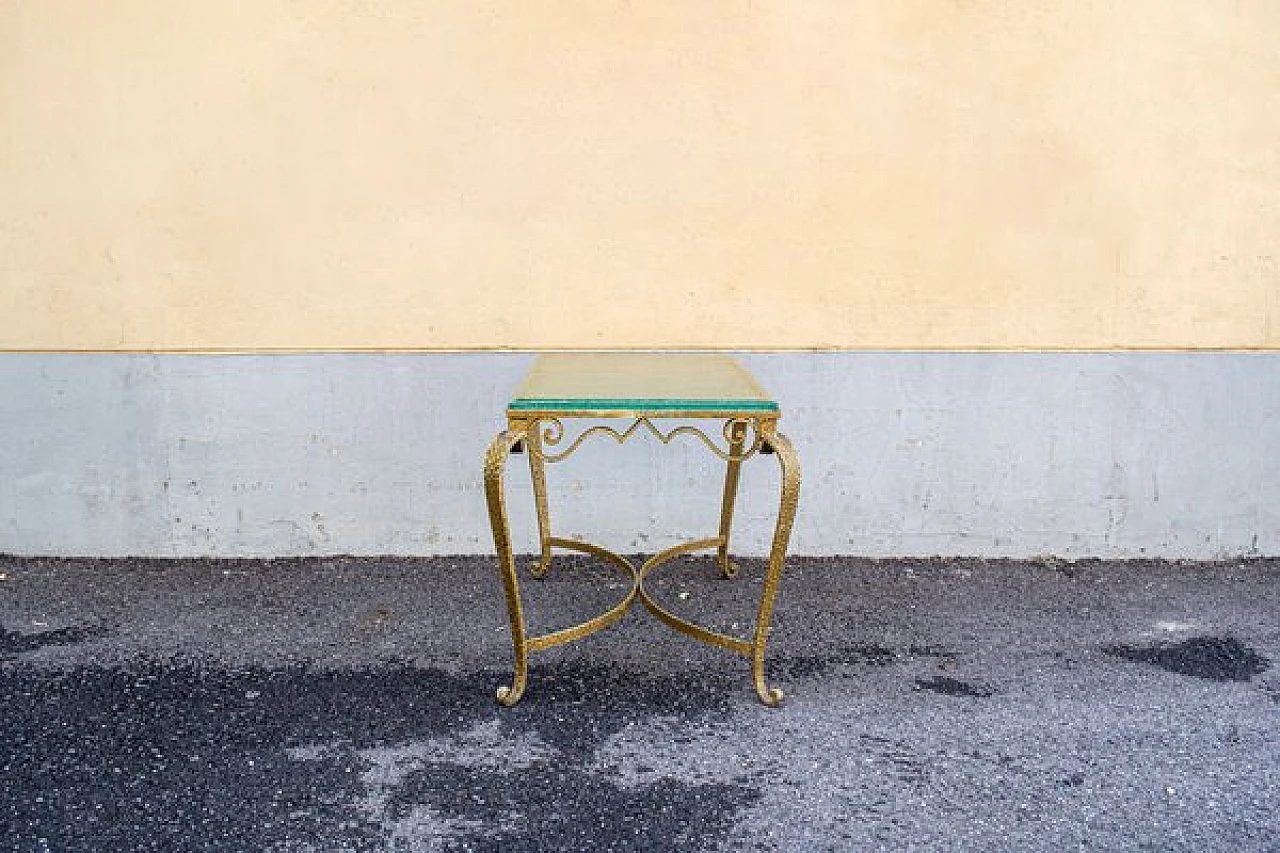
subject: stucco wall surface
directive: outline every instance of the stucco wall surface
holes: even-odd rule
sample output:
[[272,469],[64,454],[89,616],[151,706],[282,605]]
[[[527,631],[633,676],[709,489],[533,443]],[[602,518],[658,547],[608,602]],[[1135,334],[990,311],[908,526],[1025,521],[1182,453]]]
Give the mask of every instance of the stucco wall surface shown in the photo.
[[[1280,553],[1280,354],[1126,354],[830,353],[745,355],[742,359],[784,406],[783,426],[799,449],[805,475],[793,550],[804,554],[1220,557]],[[492,551],[480,479],[483,449],[501,424],[502,407],[532,357],[524,354],[326,355],[289,356],[0,355],[0,551],[23,554],[148,555],[450,554]],[[641,437],[621,447],[603,438],[549,471],[555,532],[589,539],[622,552],[647,552],[680,539],[714,534],[722,465],[695,441],[662,447]],[[738,551],[762,554],[768,539],[777,487],[776,465],[767,457],[745,465],[735,540]],[[533,528],[527,470],[517,456],[507,473],[515,537],[521,550],[532,550]]]
[[1270,0],[532,0],[494,3],[451,0],[112,0],[0,0],[0,350],[269,350],[661,347],[899,349],[1040,348],[1280,348],[1280,50],[1280,3]]

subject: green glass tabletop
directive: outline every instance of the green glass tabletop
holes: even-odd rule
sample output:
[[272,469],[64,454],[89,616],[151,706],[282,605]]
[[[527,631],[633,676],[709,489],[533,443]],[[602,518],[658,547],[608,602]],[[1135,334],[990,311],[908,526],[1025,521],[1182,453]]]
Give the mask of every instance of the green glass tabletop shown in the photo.
[[636,412],[682,414],[748,412],[778,412],[778,406],[751,376],[732,356],[713,354],[641,353],[561,353],[540,355],[511,400],[508,411],[542,413],[589,413]]

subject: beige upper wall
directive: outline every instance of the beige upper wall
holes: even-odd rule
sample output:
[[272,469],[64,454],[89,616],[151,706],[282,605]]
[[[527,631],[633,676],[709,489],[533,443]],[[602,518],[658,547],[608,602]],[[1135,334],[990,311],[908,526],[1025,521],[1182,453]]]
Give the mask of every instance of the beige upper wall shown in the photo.
[[401,0],[189,0],[0,0],[0,349],[156,349],[564,347],[1280,347],[1280,3],[1270,0],[706,0],[485,2]]

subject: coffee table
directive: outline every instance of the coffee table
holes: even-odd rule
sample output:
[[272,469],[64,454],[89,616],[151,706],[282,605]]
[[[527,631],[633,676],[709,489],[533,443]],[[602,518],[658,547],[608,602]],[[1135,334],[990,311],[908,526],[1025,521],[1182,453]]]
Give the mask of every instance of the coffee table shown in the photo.
[[[511,685],[498,688],[497,700],[508,707],[518,702],[526,691],[529,653],[583,638],[616,623],[637,600],[666,625],[698,640],[749,657],[755,691],[765,706],[779,705],[783,691],[765,684],[765,652],[775,600],[796,511],[801,473],[792,443],[777,430],[780,408],[734,358],[720,354],[559,353],[540,355],[506,409],[507,427],[491,442],[484,464],[485,493],[509,617],[514,651],[514,675]],[[667,547],[636,568],[628,559],[597,545],[552,535],[544,465],[568,459],[587,439],[604,435],[620,444],[639,434],[648,434],[665,445],[682,436],[699,441],[726,463],[718,535]],[[742,462],[759,455],[774,455],[780,463],[780,503],[751,640],[715,632],[676,615],[661,605],[646,588],[645,580],[653,571],[679,555],[714,549],[719,573],[731,579],[737,571],[729,556],[730,533]],[[527,634],[504,494],[503,473],[512,453],[524,453],[528,459],[538,520],[540,555],[529,571],[537,579],[552,569],[553,549],[564,549],[594,556],[625,571],[631,582],[629,591],[616,605],[584,623],[539,636]],[[586,425],[571,439],[568,426],[586,419],[631,422],[622,430],[606,424]],[[701,426],[709,421],[720,425],[710,436]]]

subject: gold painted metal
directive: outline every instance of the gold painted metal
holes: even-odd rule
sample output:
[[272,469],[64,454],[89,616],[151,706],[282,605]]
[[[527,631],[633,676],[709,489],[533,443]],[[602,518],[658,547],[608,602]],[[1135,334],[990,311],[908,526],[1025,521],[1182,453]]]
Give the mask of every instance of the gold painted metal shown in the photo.
[[548,512],[544,458],[542,450],[541,431],[535,428],[526,430],[526,445],[538,523],[540,550],[540,559],[530,567],[531,574],[536,578],[544,578],[550,568],[552,557],[552,547]]
[[[740,420],[726,421],[729,450],[723,491],[717,562],[723,578],[733,578],[737,572],[737,568],[729,558],[728,550],[734,506],[739,482],[745,432],[745,424]],[[760,438],[757,430],[754,449],[758,449]]]
[[779,461],[781,469],[781,484],[780,505],[763,588],[760,599],[752,651],[752,674],[757,694],[762,702],[771,707],[779,704],[784,696],[780,689],[767,687],[765,680],[765,651],[777,589],[779,584],[797,507],[800,481],[800,471],[798,459],[790,440],[774,430],[771,423],[768,428],[767,439]]
[[[639,600],[651,614],[668,626],[699,641],[749,657],[754,688],[761,702],[773,708],[783,700],[783,691],[768,686],[765,677],[765,655],[775,601],[796,512],[800,480],[798,460],[791,442],[777,430],[778,411],[717,410],[713,404],[702,410],[676,412],[660,407],[649,409],[603,407],[574,410],[508,410],[508,427],[492,442],[485,460],[485,490],[509,616],[514,652],[513,684],[498,689],[498,700],[509,707],[520,701],[527,685],[528,653],[580,639],[614,624]],[[567,460],[591,435],[605,435],[622,444],[644,429],[665,445],[680,435],[692,435],[727,463],[718,536],[685,542],[657,553],[637,568],[628,559],[597,545],[551,535],[544,464]],[[652,572],[679,555],[715,548],[717,565],[723,578],[732,578],[737,570],[729,558],[729,541],[742,461],[772,450],[780,464],[780,504],[751,640],[729,636],[693,623],[666,610],[644,586]],[[615,606],[584,623],[533,638],[527,635],[503,494],[503,472],[507,456],[520,445],[527,451],[539,527],[540,558],[529,569],[535,578],[544,577],[550,569],[556,547],[588,554],[630,573],[632,586]],[[566,441],[565,418],[632,417],[635,421],[623,432],[608,426],[589,426],[560,452],[546,452]],[[721,433],[728,449],[722,448],[700,428],[684,424],[664,432],[650,418],[723,418]]]
[[700,550],[721,547],[723,543],[720,537],[696,540],[669,548],[653,556],[643,564],[639,574],[640,599],[650,612],[670,627],[709,644],[747,655],[753,654],[753,645],[743,640],[710,630],[672,614],[657,603],[644,587],[643,582],[650,572],[675,557]]
[[484,481],[491,526],[503,582],[514,652],[514,673],[512,685],[497,688],[497,698],[500,703],[510,707],[521,699],[527,683],[527,648],[525,625],[512,551],[503,487],[503,475],[506,461],[511,451],[526,436],[523,430],[513,428],[500,433],[491,444],[487,452],[484,465]]
[[[565,428],[560,417],[538,417],[530,424],[530,433],[537,435],[536,446],[530,441],[531,455],[539,455],[543,461],[551,463],[562,461],[570,456],[592,435],[607,435],[620,444],[625,443],[643,426],[664,444],[669,444],[677,435],[692,435],[698,438],[714,453],[731,465],[738,464],[760,451],[763,440],[759,428],[752,418],[732,417],[726,420],[722,431],[729,445],[729,450],[723,450],[701,429],[687,425],[681,425],[665,433],[653,424],[649,416],[638,416],[628,429],[621,432],[609,426],[597,425],[584,430],[564,451],[557,453],[546,453],[544,448],[558,446],[564,438]],[[754,438],[750,446],[743,448],[743,437],[748,426],[753,428]]]
[[532,650],[539,650],[573,641],[590,635],[611,625],[623,616],[631,607],[639,590],[635,581],[637,573],[630,561],[601,547],[587,543],[552,537],[550,544],[562,548],[574,550],[594,556],[618,566],[631,575],[633,582],[632,587],[622,601],[602,614],[578,625],[527,640],[528,648]]

